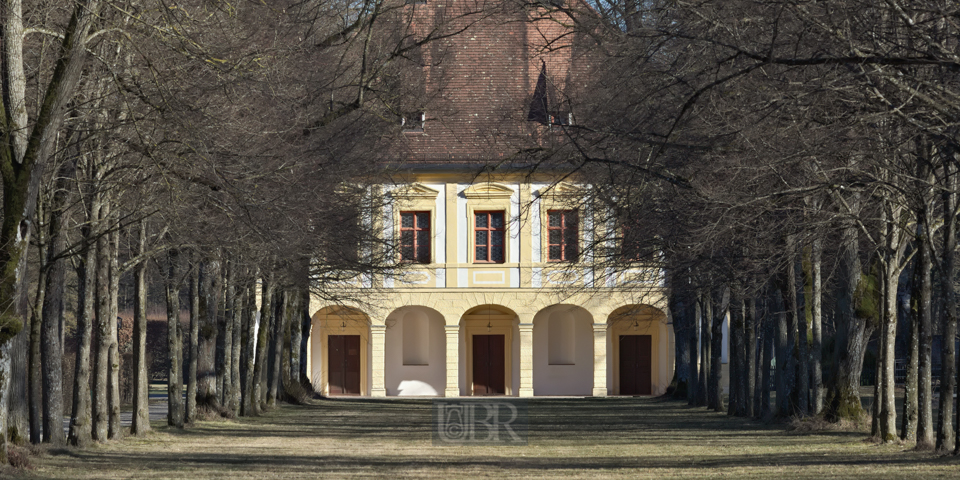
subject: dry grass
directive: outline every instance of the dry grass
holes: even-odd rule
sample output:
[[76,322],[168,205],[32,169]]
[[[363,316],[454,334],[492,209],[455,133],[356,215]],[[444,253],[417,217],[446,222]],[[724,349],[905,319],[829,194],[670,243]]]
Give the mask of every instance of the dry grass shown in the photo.
[[386,477],[442,479],[472,477],[557,478],[697,478],[726,476],[736,478],[956,478],[960,469],[960,458],[913,451],[910,446],[868,444],[862,431],[821,430],[802,433],[788,430],[786,425],[763,424],[696,409],[677,402],[645,398],[610,398],[602,399],[537,399],[527,402],[530,419],[529,444],[524,446],[433,446],[430,400],[387,399],[345,399],[314,401],[306,406],[283,406],[260,418],[201,423],[185,432],[158,425],[152,434],[82,450],[53,450],[32,459],[34,470],[22,473],[23,478],[116,479],[123,478],[249,478]]
[[15,470],[25,471],[34,469],[30,459],[36,456],[40,451],[37,447],[30,445],[22,446],[10,444],[7,452],[10,465]]
[[844,419],[839,422],[832,422],[828,421],[822,416],[792,417],[788,423],[790,430],[795,432],[802,433],[837,432],[866,432],[869,428],[871,424],[871,418],[865,413],[860,419],[854,420]]

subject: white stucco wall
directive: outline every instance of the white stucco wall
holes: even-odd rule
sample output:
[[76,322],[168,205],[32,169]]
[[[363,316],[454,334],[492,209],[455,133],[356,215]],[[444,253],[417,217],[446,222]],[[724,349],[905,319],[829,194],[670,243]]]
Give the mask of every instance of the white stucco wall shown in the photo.
[[[390,396],[442,396],[445,388],[445,347],[444,318],[440,313],[428,308],[412,306],[397,309],[387,317],[386,324],[384,369],[386,394]],[[425,315],[428,320],[429,351],[426,365],[405,365],[403,353],[404,343],[403,329],[405,316],[412,313]]]
[[[593,386],[593,373],[594,367],[592,318],[583,308],[559,305],[542,310],[534,317],[533,340],[533,361],[534,367],[533,386],[535,395],[591,395]],[[570,365],[550,365],[549,360],[549,338],[551,312],[570,312],[574,319],[574,363]]]

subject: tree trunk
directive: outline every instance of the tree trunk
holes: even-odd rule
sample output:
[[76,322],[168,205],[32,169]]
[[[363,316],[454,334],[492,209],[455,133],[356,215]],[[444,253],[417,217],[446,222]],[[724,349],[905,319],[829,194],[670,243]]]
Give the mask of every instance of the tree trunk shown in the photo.
[[932,266],[933,262],[930,241],[928,234],[929,223],[924,221],[920,231],[919,246],[917,261],[920,272],[919,335],[918,390],[918,413],[917,446],[923,448],[932,448],[935,442],[932,413],[932,297]]
[[723,336],[722,329],[729,308],[730,300],[730,290],[727,286],[723,286],[715,299],[716,303],[712,306],[712,310],[711,355],[711,363],[708,407],[718,412],[723,412],[722,389],[722,364],[721,360]]
[[701,307],[700,352],[701,363],[699,375],[699,381],[697,401],[697,406],[707,406],[709,394],[708,388],[711,357],[711,329],[712,311],[709,291],[708,293],[701,295],[700,302]]
[[255,357],[257,350],[257,343],[258,337],[257,333],[258,311],[256,304],[256,282],[252,277],[246,288],[246,301],[242,349],[242,365],[241,374],[243,378],[241,393],[241,415],[248,416],[259,414],[259,405],[256,394],[256,380]]
[[[302,385],[307,392],[313,393],[312,382],[307,364],[309,357],[308,347],[310,339],[311,327],[312,323],[310,302],[311,294],[309,287],[304,287],[304,293],[303,308],[301,314],[301,328],[300,357],[300,377]],[[692,314],[692,308],[688,311]]]
[[[829,386],[825,403],[825,415],[828,420],[835,421],[842,419],[859,419],[864,412],[860,399],[859,389],[864,353],[873,328],[868,326],[867,319],[857,316],[856,295],[861,282],[861,272],[859,256],[857,226],[850,220],[846,220],[841,232],[840,273],[837,292],[837,331],[834,358],[834,373]],[[856,205],[858,199],[852,198],[849,203]]]
[[[882,395],[883,385],[882,365],[884,360],[884,353],[882,347],[876,359],[874,378],[874,385],[873,396],[874,400],[871,409],[871,437],[881,438],[880,423],[880,418],[882,409],[883,399]],[[883,334],[881,328],[881,338]]]
[[65,443],[66,437],[62,427],[64,414],[63,395],[63,376],[62,367],[63,347],[60,325],[63,320],[64,296],[67,262],[60,256],[67,247],[67,239],[63,227],[67,215],[65,209],[72,196],[72,189],[68,188],[68,181],[75,177],[76,165],[71,161],[65,161],[59,169],[50,211],[47,266],[46,283],[42,309],[42,347],[43,393],[44,441],[59,446]]
[[87,221],[85,226],[81,227],[84,243],[83,255],[78,272],[78,324],[77,328],[79,337],[74,379],[73,404],[69,436],[69,443],[80,448],[89,444],[92,438],[92,412],[90,384],[91,376],[90,364],[92,352],[93,327],[95,320],[95,285],[97,266],[97,252],[93,227],[94,220],[99,214],[99,196],[95,193],[90,193],[87,208]]
[[271,319],[272,336],[270,354],[271,354],[270,367],[271,369],[267,401],[268,406],[274,406],[278,399],[281,370],[281,357],[283,346],[283,332],[286,302],[287,294],[283,291],[276,293],[275,306],[275,312]]
[[900,270],[898,266],[899,260],[888,254],[884,267],[883,283],[884,290],[883,299],[884,303],[881,330],[880,354],[877,367],[879,371],[877,384],[878,394],[875,401],[879,406],[878,414],[880,431],[876,432],[883,441],[894,441],[897,437],[895,394],[895,349],[898,319],[897,296]]
[[756,374],[757,366],[757,344],[756,325],[757,321],[756,312],[756,299],[752,296],[748,296],[745,302],[745,359],[745,363],[744,399],[745,405],[744,416],[753,417],[755,414],[755,408]]
[[869,340],[874,328],[869,327],[866,320],[857,318],[855,322],[848,325],[845,340],[846,350],[842,352],[836,352],[837,362],[837,371],[828,393],[828,419],[835,421],[844,418],[853,419],[858,418],[864,414],[864,410],[860,401],[859,388],[864,356]]
[[689,365],[689,389],[687,395],[688,405],[696,405],[699,390],[700,362],[701,364],[699,343],[700,335],[700,309],[696,297],[691,295],[689,298],[690,305],[689,329],[687,333],[686,340],[690,354]]
[[[138,436],[143,435],[150,431],[149,408],[149,389],[146,356],[147,323],[146,312],[147,299],[146,280],[146,259],[142,259],[135,267],[134,273],[135,283],[133,340],[134,379],[133,410],[132,414],[131,433]],[[135,254],[141,256],[146,253],[147,223],[142,219],[139,225],[138,240]]]
[[[6,454],[8,440],[7,436],[8,420],[7,410],[9,405],[10,387],[9,382],[5,385],[0,386],[4,390],[0,390],[0,423],[0,439],[2,442],[0,453],[0,461],[3,466],[10,462]],[[11,363],[10,356],[11,344],[10,339],[5,339],[0,345],[0,378],[9,380],[11,371]],[[11,332],[17,327],[9,328]]]
[[220,322],[222,326],[221,332],[222,342],[222,359],[218,358],[218,370],[223,372],[218,374],[218,385],[221,398],[221,404],[231,410],[233,409],[231,404],[232,366],[233,332],[236,289],[235,290],[236,264],[228,264],[226,277],[224,309]]
[[187,385],[185,419],[185,423],[193,423],[197,417],[197,381],[198,359],[198,342],[200,315],[199,265],[195,264],[191,269],[189,279],[189,293],[190,303],[189,308],[190,318],[189,329],[188,362]]
[[[93,417],[93,440],[98,441],[104,441],[108,440],[109,420],[109,406],[108,402],[109,388],[110,354],[112,325],[116,321],[110,317],[110,258],[109,239],[107,234],[101,234],[97,240],[96,307],[96,332],[97,346],[95,358]],[[108,202],[104,200],[98,218],[98,224],[103,228],[107,226],[110,212]]]
[[[228,408],[235,414],[239,413],[241,401],[241,385],[240,366],[243,323],[242,321],[244,313],[243,309],[246,290],[241,287],[234,295],[232,310],[232,316],[229,320],[232,324],[232,341],[231,356],[229,364],[231,371],[231,379],[229,391],[229,395]],[[237,283],[236,278],[233,283]]]
[[[30,337],[32,329],[30,320],[29,309],[22,309],[18,304],[18,311],[23,311],[23,329],[13,338],[10,350],[11,372],[9,377],[11,380],[8,407],[8,422],[7,429],[10,441],[16,444],[28,442],[30,436],[29,405],[29,392],[28,373]],[[24,295],[26,291],[19,294]]]
[[168,425],[180,428],[184,427],[184,414],[182,385],[182,328],[180,324],[180,263],[179,252],[175,249],[170,249],[168,253],[168,269],[165,287],[167,316],[168,364]]
[[274,287],[272,278],[266,277],[263,281],[261,292],[261,302],[260,313],[256,336],[257,336],[255,358],[253,372],[253,395],[251,401],[252,407],[251,411],[258,416],[266,407],[266,375],[268,343],[270,318],[273,314],[272,301]]
[[807,414],[807,407],[805,398],[806,392],[800,388],[802,382],[798,364],[800,359],[794,355],[798,351],[799,333],[798,325],[799,321],[798,302],[796,278],[796,239],[792,235],[787,238],[786,245],[788,260],[786,271],[785,294],[783,298],[786,305],[787,329],[786,366],[787,388],[790,393],[788,397],[787,409],[778,413],[782,415],[796,413],[802,416]]
[[198,407],[208,407],[218,411],[220,406],[217,392],[216,347],[218,332],[218,310],[220,295],[220,269],[219,262],[215,260],[200,262],[200,324],[198,336],[198,354],[197,377],[198,386],[197,397]]
[[[688,327],[686,315],[687,306],[684,298],[679,292],[678,288],[674,287],[671,292],[670,299],[670,313],[672,320],[675,338],[680,340],[675,342],[675,387],[673,393],[673,398],[685,398],[688,394],[690,388],[689,363],[689,343],[682,340],[687,338],[687,331]],[[300,322],[293,322],[299,324],[294,326],[292,344],[299,346],[299,326]],[[299,347],[295,361],[299,363]],[[299,365],[295,365],[298,375],[299,373]]]
[[813,414],[819,414],[823,411],[824,403],[824,390],[822,368],[822,289],[821,266],[822,247],[820,238],[818,238],[813,241],[811,249],[811,291],[810,300],[812,305],[811,314],[812,337],[813,341],[812,351]]
[[903,415],[900,436],[903,441],[910,442],[916,440],[918,413],[917,395],[918,379],[919,349],[918,323],[919,319],[917,313],[919,309],[918,303],[920,298],[917,290],[919,283],[919,268],[914,268],[913,291],[911,295],[911,311],[907,341],[908,353],[904,384],[904,392]]
[[799,412],[803,416],[810,415],[811,411],[810,402],[810,359],[808,338],[808,334],[809,327],[812,322],[812,314],[811,295],[804,285],[804,314],[797,316],[797,369],[796,373],[797,377],[796,383],[798,395],[797,394]]
[[[767,379],[763,373],[766,351],[766,338],[765,329],[766,323],[761,313],[762,307],[760,305],[757,311],[756,328],[756,345],[757,343],[756,356],[755,385],[752,417],[758,419],[762,417],[761,407],[766,386],[764,382]],[[769,366],[765,368],[769,371]]]
[[891,200],[884,198],[880,233],[883,243],[881,251],[882,255],[882,269],[881,284],[883,288],[883,304],[881,312],[879,351],[877,362],[877,380],[875,384],[875,392],[874,413],[871,434],[886,442],[896,440],[896,417],[894,376],[895,364],[895,350],[898,319],[897,296],[903,249],[899,247],[906,245],[902,240],[903,232],[898,218],[901,214],[902,207],[893,204]]
[[284,306],[280,324],[281,334],[280,365],[281,367],[280,380],[282,384],[280,391],[287,395],[282,395],[278,394],[278,400],[282,398],[290,396],[289,393],[294,392],[292,369],[292,320],[299,309],[299,295],[291,286],[284,293]]
[[78,1],[62,38],[60,49],[54,60],[55,67],[46,84],[41,86],[42,95],[37,114],[31,120],[27,113],[23,43],[24,34],[22,4],[20,0],[9,0],[3,10],[3,27],[0,31],[3,59],[0,63],[4,80],[3,108],[5,112],[5,131],[0,148],[0,171],[3,183],[2,222],[0,228],[0,297],[0,325],[0,465],[8,464],[7,447],[10,409],[17,406],[11,403],[11,339],[23,330],[28,307],[26,300],[26,263],[30,232],[30,221],[35,209],[41,171],[53,149],[63,118],[64,108],[75,92],[87,54],[86,43],[92,19],[98,17],[100,4],[97,0]]
[[941,345],[941,365],[938,425],[936,447],[938,451],[946,453],[956,449],[957,439],[953,428],[954,416],[954,396],[957,384],[956,367],[957,312],[956,297],[953,281],[956,275],[955,262],[957,215],[956,175],[957,171],[955,159],[949,157],[944,163],[945,189],[942,198],[944,215],[943,230],[943,246],[941,263],[940,286],[944,307],[941,323],[942,340]]
[[292,380],[301,386],[303,385],[300,366],[301,362],[301,349],[302,339],[303,313],[308,308],[309,296],[306,288],[296,290],[299,297],[298,308],[293,314],[291,321],[291,372]]
[[758,418],[766,418],[772,415],[771,400],[771,392],[773,388],[771,373],[771,368],[774,358],[774,348],[776,325],[769,315],[769,294],[765,300],[765,312],[767,312],[762,323],[763,331],[763,353],[762,360],[759,366],[761,380],[759,409]]
[[776,345],[776,415],[783,417],[791,414],[791,404],[790,400],[792,383],[789,373],[790,362],[787,360],[790,353],[789,347],[790,323],[788,319],[791,310],[789,303],[787,288],[782,281],[780,287],[780,308],[777,314]]
[[745,393],[745,364],[744,359],[745,353],[744,330],[744,304],[742,299],[738,296],[731,302],[729,324],[730,339],[729,358],[728,366],[730,374],[729,387],[728,414],[742,417],[745,413],[745,403],[744,399]]
[[119,240],[119,230],[115,229],[109,236],[109,298],[109,314],[108,318],[110,330],[109,365],[109,393],[108,397],[109,413],[109,428],[108,437],[112,440],[119,440],[122,436],[120,409],[121,400],[120,391],[120,361],[119,342],[120,318],[118,314],[119,286],[119,269],[118,262]]
[[44,277],[43,300],[39,310],[41,318],[40,345],[40,358],[37,366],[40,370],[43,401],[42,409],[43,427],[43,441],[58,446],[63,445],[66,440],[63,430],[63,353],[60,342],[59,317],[63,302],[63,294],[66,264],[62,259],[55,259],[57,254],[66,246],[63,234],[54,234],[47,250],[47,273]]
[[[41,219],[38,226],[37,237],[39,264],[36,296],[31,314],[28,371],[29,392],[30,442],[37,445],[41,442],[43,434],[43,417],[42,406],[46,403],[43,399],[42,392],[42,366],[41,353],[42,321],[43,315],[42,310],[45,294],[47,270],[46,265],[47,249],[44,223]],[[38,207],[37,217],[42,219],[45,213]]]

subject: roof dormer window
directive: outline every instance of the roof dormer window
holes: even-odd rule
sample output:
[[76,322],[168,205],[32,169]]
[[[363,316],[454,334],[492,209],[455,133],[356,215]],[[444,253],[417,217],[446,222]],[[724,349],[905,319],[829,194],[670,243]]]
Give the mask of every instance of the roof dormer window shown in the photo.
[[562,126],[567,125],[573,125],[573,114],[562,107],[566,106],[566,103],[557,100],[558,94],[555,87],[551,85],[547,78],[546,65],[542,63],[541,71],[538,78],[532,97],[528,112],[527,120],[537,122],[549,126],[558,125]]
[[421,111],[402,117],[401,120],[401,128],[404,133],[421,133],[424,131],[425,119],[425,113]]
[[572,113],[555,112],[549,115],[549,125],[574,125]]

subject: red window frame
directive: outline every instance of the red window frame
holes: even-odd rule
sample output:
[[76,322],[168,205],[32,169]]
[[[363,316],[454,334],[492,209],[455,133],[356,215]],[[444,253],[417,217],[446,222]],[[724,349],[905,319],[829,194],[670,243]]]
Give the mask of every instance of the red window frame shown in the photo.
[[[474,211],[474,263],[505,263],[506,239],[506,219],[505,212],[501,210],[499,211]],[[501,246],[501,253],[502,257],[498,259],[493,258],[493,246]],[[477,217],[481,215],[486,215],[486,227],[478,226]],[[499,236],[503,239],[503,244],[497,244],[493,242],[494,232],[503,233]],[[499,215],[501,219],[501,227],[493,227],[493,216]],[[478,232],[485,232],[486,243],[477,243]],[[485,248],[486,252],[485,259],[478,256],[478,248]]]
[[[406,263],[414,263],[427,264],[431,263],[430,219],[431,211],[400,211],[400,261]],[[411,216],[413,227],[403,227],[403,221],[405,216]],[[426,213],[426,225],[420,225],[417,218]],[[404,232],[411,232],[411,242],[404,242]],[[412,252],[412,259],[404,255],[405,250]],[[423,236],[422,232],[427,232]]]
[[[579,218],[577,210],[548,210],[547,233],[547,256],[549,262],[567,262],[576,261],[579,254]],[[559,225],[554,225],[552,220],[554,215],[559,215]],[[557,257],[553,255],[556,247],[559,253]],[[558,240],[554,242],[554,232],[558,232],[556,236]]]

